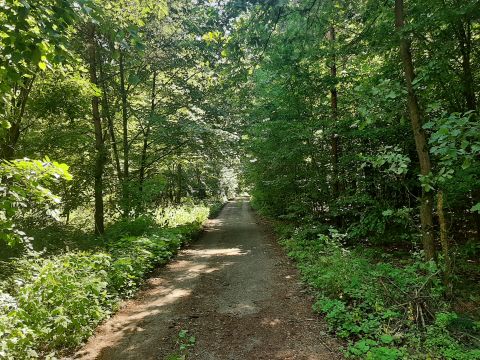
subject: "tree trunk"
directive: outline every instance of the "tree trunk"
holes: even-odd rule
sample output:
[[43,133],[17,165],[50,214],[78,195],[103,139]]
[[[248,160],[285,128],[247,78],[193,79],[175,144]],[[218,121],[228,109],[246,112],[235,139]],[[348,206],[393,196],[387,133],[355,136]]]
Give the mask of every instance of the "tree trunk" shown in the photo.
[[[472,212],[472,214],[474,226],[476,230],[476,239],[479,243],[480,241],[480,213],[475,211],[476,212]],[[472,201],[470,205],[473,207],[474,206],[478,203],[480,203],[480,189],[477,184],[474,189],[471,191]]]
[[139,177],[139,187],[140,195],[143,191],[143,185],[145,177],[146,164],[148,147],[148,142],[151,129],[150,122],[154,115],[156,104],[156,77],[157,75],[154,69],[153,75],[151,95],[151,100],[150,117],[147,122],[146,127],[144,130],[143,145],[142,149],[140,166]]
[[447,289],[447,294],[450,298],[452,294],[451,267],[451,260],[450,256],[448,235],[447,226],[444,213],[444,199],[443,192],[440,190],[437,195],[437,215],[439,220],[440,230],[440,243],[441,243],[444,260],[444,283]]
[[[333,193],[334,197],[338,197],[340,192],[340,187],[338,167],[339,153],[339,141],[338,134],[335,133],[331,135],[332,170],[333,174]],[[331,105],[332,119],[334,124],[333,129],[336,129],[337,124],[338,120],[338,96],[337,89],[336,85],[332,85],[330,92]],[[332,81],[336,82],[337,77],[337,73],[336,56],[334,52],[330,60],[331,61],[330,68],[330,73]],[[336,34],[335,29],[333,25],[331,25],[327,35],[328,40],[332,43],[332,49],[336,40]]]
[[[103,175],[105,160],[105,155],[104,140],[102,128],[102,124],[99,109],[99,99],[97,96],[93,96],[91,100],[92,108],[92,117],[94,126],[95,138],[95,148],[96,152],[94,174],[94,182],[95,212],[94,216],[95,226],[95,234],[100,235],[104,234],[104,214],[103,191]],[[92,84],[98,86],[97,71],[97,58],[96,54],[95,25],[91,22],[88,26],[88,56],[90,80]]]
[[[428,151],[426,135],[422,127],[422,121],[420,109],[413,85],[413,81],[415,77],[414,70],[409,41],[402,33],[404,26],[404,19],[403,0],[395,0],[395,25],[400,38],[400,55],[403,64],[408,95],[407,103],[418,157],[420,165],[420,172],[422,176],[426,176],[430,174],[431,170],[431,163]],[[435,253],[433,227],[433,214],[432,210],[433,202],[433,193],[430,191],[426,191],[422,188],[420,217],[422,230],[423,246],[425,254],[426,260],[434,259]]]
[[180,204],[181,202],[182,195],[183,191],[183,180],[182,175],[183,173],[182,166],[179,162],[179,164],[177,164],[177,186],[176,201],[175,199],[176,204]]
[[23,83],[19,91],[18,97],[18,101],[13,100],[12,105],[10,121],[10,127],[7,131],[1,145],[1,158],[7,160],[13,160],[15,156],[15,149],[20,137],[20,130],[21,124],[25,111],[27,102],[36,77],[35,76],[30,79],[26,79]]
[[474,81],[471,68],[471,42],[472,38],[471,29],[471,24],[469,20],[464,21],[466,22],[461,22],[458,24],[457,35],[459,39],[459,46],[462,58],[462,74],[463,90],[465,99],[466,109],[469,110],[476,110],[476,101],[474,85]]
[[123,136],[123,144],[124,166],[123,172],[124,174],[124,179],[127,180],[129,175],[129,155],[128,132],[128,119],[127,98],[127,94],[125,84],[125,80],[124,59],[123,52],[120,52],[120,58],[119,62],[120,70],[120,87],[122,107],[122,114]]
[[113,120],[109,105],[108,96],[107,85],[105,75],[103,69],[103,62],[101,56],[99,56],[99,63],[100,81],[102,85],[102,90],[103,94],[102,99],[102,103],[103,117],[107,122],[110,138],[115,166],[118,178],[120,183],[122,182],[122,174],[116,138]]
[[123,154],[124,158],[123,169],[123,196],[124,216],[128,216],[130,209],[130,196],[128,187],[129,175],[129,154],[128,131],[128,120],[127,97],[127,93],[125,85],[125,76],[124,59],[124,55],[122,51],[120,51],[119,65],[120,69],[120,91],[122,107],[122,116],[123,138]]
[[[462,76],[463,90],[466,108],[467,112],[471,110],[476,111],[476,101],[474,81],[471,68],[471,44],[472,40],[471,23],[468,19],[464,21],[459,21],[456,30],[459,42],[459,47],[462,58]],[[479,242],[480,240],[480,213],[476,212],[472,213],[473,220],[476,230],[476,237]],[[473,202],[472,206],[479,202],[480,202],[480,188],[475,189],[475,187],[472,192],[472,196]],[[478,116],[476,113],[474,116]]]

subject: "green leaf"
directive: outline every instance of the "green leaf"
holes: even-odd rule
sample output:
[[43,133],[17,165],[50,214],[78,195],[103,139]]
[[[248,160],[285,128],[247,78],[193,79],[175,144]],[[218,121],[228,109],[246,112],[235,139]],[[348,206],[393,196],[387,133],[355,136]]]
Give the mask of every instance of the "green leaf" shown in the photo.
[[128,78],[128,82],[133,85],[136,85],[140,83],[141,82],[141,78],[138,75],[134,74],[130,74]]
[[10,122],[6,120],[2,120],[0,123],[1,125],[0,127],[4,129],[8,129],[11,128],[11,124]]
[[388,209],[382,212],[382,214],[383,216],[387,217],[393,215],[393,211],[392,209]]
[[478,203],[472,207],[470,209],[471,212],[476,212],[480,213],[480,202]]
[[394,339],[391,335],[387,334],[385,334],[381,336],[380,339],[384,344],[390,344]]

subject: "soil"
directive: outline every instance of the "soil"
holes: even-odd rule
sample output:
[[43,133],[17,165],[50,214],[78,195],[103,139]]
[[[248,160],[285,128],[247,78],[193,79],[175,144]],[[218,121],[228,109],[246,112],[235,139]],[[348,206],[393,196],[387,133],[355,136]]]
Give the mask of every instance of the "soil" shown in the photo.
[[[74,359],[143,359],[167,359],[174,354],[186,354],[186,358],[203,360],[290,359],[321,360],[342,359],[340,344],[326,333],[326,326],[322,319],[313,314],[311,308],[313,299],[300,281],[299,276],[293,265],[278,246],[268,227],[259,220],[251,209],[247,200],[240,199],[228,203],[217,218],[209,221],[201,238],[196,242],[180,252],[175,261],[156,271],[136,298],[125,303],[117,314],[100,326],[86,345],[75,354]],[[181,353],[179,335],[180,330],[188,330],[188,336],[195,336],[195,345]]]

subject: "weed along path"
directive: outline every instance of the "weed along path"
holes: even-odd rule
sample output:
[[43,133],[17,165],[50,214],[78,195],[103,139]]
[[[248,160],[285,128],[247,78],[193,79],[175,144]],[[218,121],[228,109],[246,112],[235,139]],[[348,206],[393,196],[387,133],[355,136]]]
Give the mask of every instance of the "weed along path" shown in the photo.
[[165,267],[156,271],[135,299],[126,303],[118,313],[100,327],[97,332],[83,348],[75,354],[74,359],[159,359],[177,359],[186,354],[188,359],[214,360],[283,359],[329,360],[342,358],[336,342],[326,334],[325,324],[311,312],[312,299],[305,292],[296,272],[263,225],[259,224],[246,200],[239,200],[227,203],[218,218],[210,221],[202,237],[189,247],[181,251],[177,259]]

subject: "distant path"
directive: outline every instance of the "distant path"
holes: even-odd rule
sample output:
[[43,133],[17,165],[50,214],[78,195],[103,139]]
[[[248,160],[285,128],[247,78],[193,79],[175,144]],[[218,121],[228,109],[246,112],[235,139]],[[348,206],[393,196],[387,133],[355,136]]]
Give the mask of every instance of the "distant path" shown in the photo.
[[209,221],[204,235],[194,244],[180,252],[176,260],[164,268],[158,270],[148,282],[146,289],[140,292],[136,299],[127,303],[118,313],[98,329],[97,333],[74,357],[80,359],[111,359],[120,360],[137,359],[141,360],[154,359],[161,360],[178,350],[177,335],[183,328],[196,337],[196,342],[187,359],[214,360],[300,359],[311,360],[322,360],[341,359],[337,343],[327,335],[324,323],[311,312],[312,299],[304,292],[297,273],[267,231],[266,227],[258,223],[246,200],[237,200],[226,205],[217,219]]

